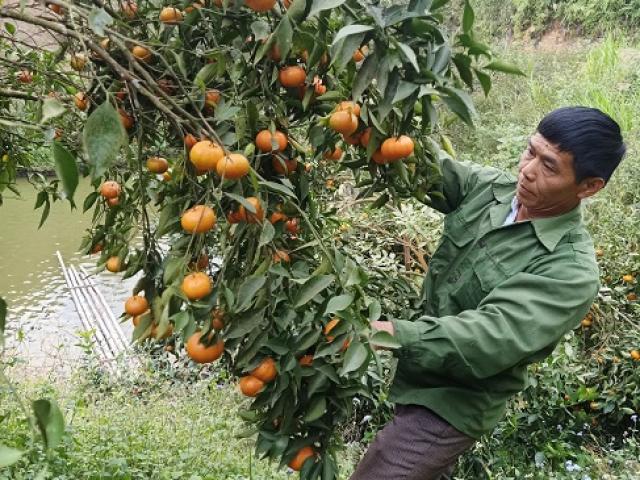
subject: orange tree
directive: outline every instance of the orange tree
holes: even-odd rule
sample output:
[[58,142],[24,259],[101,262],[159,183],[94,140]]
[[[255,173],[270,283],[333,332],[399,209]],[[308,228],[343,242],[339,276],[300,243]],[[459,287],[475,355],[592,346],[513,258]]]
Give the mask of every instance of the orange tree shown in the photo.
[[[142,273],[124,312],[133,318],[135,340],[181,341],[194,362],[206,363],[222,359],[239,378],[240,391],[253,400],[241,414],[256,437],[256,452],[301,471],[301,478],[337,478],[337,427],[349,418],[354,397],[370,398],[379,375],[367,369],[373,358],[382,371],[372,345],[396,346],[390,335],[371,332],[367,324],[381,316],[380,304],[367,288],[367,274],[331,241],[328,227],[333,218],[318,193],[328,169],[350,169],[362,196],[375,196],[374,207],[405,198],[428,200],[438,179],[438,158],[451,150],[445,139],[436,136],[439,116],[453,114],[471,124],[475,112],[468,92],[476,81],[487,94],[491,88],[490,69],[518,74],[518,70],[494,58],[489,48],[473,37],[473,9],[465,2],[461,28],[452,37],[444,26],[444,0],[415,0],[394,7],[351,0],[215,0],[211,3],[79,2],[50,1],[46,13],[36,14],[4,7],[0,15],[53,32],[61,47],[34,60],[33,53],[19,49],[5,61],[1,109],[12,114],[5,126],[36,120],[29,137],[49,140],[59,178],[39,185],[38,204],[45,220],[51,200],[72,199],[80,174],[90,175],[95,190],[83,200],[84,210],[93,209],[92,225],[81,247],[88,253],[99,254],[98,267],[129,276]],[[0,171],[4,186],[11,185],[20,152],[9,151]],[[18,118],[15,102],[36,102],[30,118]],[[21,128],[3,130],[8,151]],[[12,23],[7,50],[19,43]]]

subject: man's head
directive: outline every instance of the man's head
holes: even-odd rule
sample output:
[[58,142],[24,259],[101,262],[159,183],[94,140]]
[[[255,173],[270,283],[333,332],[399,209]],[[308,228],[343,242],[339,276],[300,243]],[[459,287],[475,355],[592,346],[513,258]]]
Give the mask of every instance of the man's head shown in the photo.
[[551,112],[541,120],[520,159],[517,194],[519,202],[534,216],[551,216],[560,214],[572,209],[583,199],[593,195],[603,188],[620,162],[626,150],[618,124],[607,115],[597,109],[584,107],[564,107]]

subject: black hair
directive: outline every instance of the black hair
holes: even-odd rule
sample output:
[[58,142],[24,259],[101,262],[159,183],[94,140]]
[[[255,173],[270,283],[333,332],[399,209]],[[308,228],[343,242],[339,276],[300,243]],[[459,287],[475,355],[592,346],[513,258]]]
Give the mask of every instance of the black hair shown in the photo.
[[573,154],[573,165],[577,183],[588,177],[601,177],[607,182],[622,159],[626,151],[619,126],[610,116],[595,108],[583,107],[564,107],[555,110],[546,115],[539,123],[537,130],[543,137],[555,145],[562,151]]

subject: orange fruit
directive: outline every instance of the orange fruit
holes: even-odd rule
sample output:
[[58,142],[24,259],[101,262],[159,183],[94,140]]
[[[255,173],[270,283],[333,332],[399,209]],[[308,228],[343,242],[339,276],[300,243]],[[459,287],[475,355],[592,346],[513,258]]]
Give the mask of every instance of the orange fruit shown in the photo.
[[102,243],[97,243],[92,247],[91,252],[91,254],[95,254],[101,252],[103,249],[104,248]]
[[280,221],[286,221],[288,217],[283,213],[278,211],[271,213],[270,220],[269,218],[270,223],[274,224]]
[[634,276],[630,274],[626,274],[625,276],[624,274],[622,278],[623,282],[631,283],[633,282],[635,278]]
[[299,450],[292,460],[289,462],[288,466],[292,469],[296,471],[300,471],[307,460],[315,456],[315,450],[310,446],[305,446]]
[[279,263],[281,262],[290,263],[290,257],[288,253],[286,251],[282,250],[276,250],[273,254],[273,263]]
[[357,130],[358,126],[358,119],[356,115],[347,111],[341,111],[343,110],[332,113],[330,117],[329,122],[329,126],[334,130],[345,135],[351,135]]
[[295,172],[298,164],[297,160],[295,159],[284,160],[277,157],[272,157],[272,167],[275,172],[280,175],[289,175]]
[[[283,132],[276,130],[272,136],[271,132],[266,129],[258,133],[255,140],[256,146],[260,151],[265,152],[271,152],[275,150],[280,151],[284,151],[288,145],[288,141],[287,137]],[[278,145],[276,149],[273,148],[272,141],[274,140],[277,145]]]
[[211,89],[206,91],[205,98],[205,106],[211,108],[215,107],[220,101],[221,95],[218,89]]
[[22,83],[27,84],[32,82],[33,80],[33,75],[31,71],[27,70],[22,70],[18,73],[17,77],[19,82]]
[[100,193],[103,197],[108,199],[111,198],[115,198],[119,196],[121,192],[121,188],[118,182],[114,181],[106,181],[101,185],[100,189]]
[[217,219],[213,209],[205,205],[195,205],[183,213],[181,217],[181,227],[187,232],[192,234],[197,233],[203,233],[209,231],[215,226]]
[[118,114],[119,112],[121,122],[124,128],[128,130],[132,128],[134,125],[134,118],[123,109],[122,108],[118,108]]
[[128,298],[125,303],[125,311],[128,315],[135,316],[141,315],[143,313],[150,307],[145,297],[137,295],[135,295]]
[[224,327],[224,313],[221,309],[217,309],[212,312],[212,328],[218,331],[223,329]]
[[148,159],[146,163],[147,169],[151,172],[156,174],[160,174],[165,173],[168,169],[169,165],[167,160],[161,157],[153,156]]
[[117,197],[113,198],[106,199],[106,203],[107,203],[109,207],[114,207],[119,205],[120,201],[121,200]]
[[184,278],[181,286],[181,290],[189,300],[198,300],[207,296],[212,291],[212,283],[210,278],[206,273],[200,272],[195,272],[188,275]]
[[325,334],[326,339],[329,343],[333,341],[335,337],[328,334],[337,326],[340,321],[338,318],[333,318],[326,324],[323,330],[324,336]]
[[273,358],[267,357],[253,370],[251,371],[250,375],[260,380],[265,383],[270,383],[276,378],[277,374],[276,362]]
[[355,133],[351,135],[343,135],[343,139],[347,144],[354,145],[359,145],[361,140],[361,133],[355,132],[357,133]]
[[140,45],[135,45],[131,50],[132,55],[136,58],[142,62],[147,63],[151,60],[152,56],[150,50]]
[[361,108],[360,105],[354,102],[350,101],[341,101],[336,108],[336,111],[346,111],[350,113],[352,113],[358,117],[359,117],[361,112]]
[[227,214],[227,222],[230,224],[237,224],[245,220],[246,219],[241,216],[241,212],[239,210],[237,211],[233,211]]
[[255,197],[247,197],[246,200],[253,206],[256,211],[255,214],[249,211],[242,205],[240,205],[238,213],[239,218],[243,221],[245,221],[248,223],[261,223],[264,219],[265,216],[263,207],[259,199]]
[[251,9],[257,12],[266,12],[270,10],[275,6],[276,0],[245,0],[245,5]]
[[71,56],[70,63],[71,68],[77,71],[81,71],[85,68],[87,61],[87,56],[82,53],[76,53]]
[[106,265],[106,269],[111,272],[114,273],[120,272],[122,268],[122,263],[119,257],[117,256],[112,256],[107,260]]
[[77,108],[82,111],[86,110],[89,104],[89,102],[88,98],[84,92],[77,92],[74,96],[74,103],[76,107]]
[[304,366],[312,366],[314,356],[310,354],[302,356],[299,360],[299,365]]
[[360,145],[365,148],[368,146],[370,140],[371,134],[371,127],[369,127],[365,129],[360,137]]
[[387,159],[383,154],[380,149],[377,149],[372,155],[372,159],[376,164],[383,165],[388,163]]
[[633,292],[629,292],[626,297],[628,301],[636,301],[637,299],[637,294]]
[[305,82],[306,78],[306,73],[305,69],[299,66],[289,66],[282,68],[279,72],[279,80],[282,85],[287,88],[294,88],[303,86]]
[[257,378],[250,375],[242,377],[239,382],[240,389],[244,395],[251,397],[257,396],[259,392],[263,389],[264,385],[262,381]]
[[159,20],[166,24],[177,24],[183,20],[183,16],[182,12],[178,9],[174,7],[164,7],[161,11],[159,16]]
[[59,15],[60,15],[62,11],[62,7],[60,5],[56,4],[47,3],[46,6],[53,12]]
[[221,357],[224,351],[224,342],[221,338],[214,345],[205,345],[200,342],[203,331],[198,331],[190,336],[185,346],[188,356],[195,362],[200,364],[213,362]]
[[218,162],[216,169],[219,176],[233,180],[239,179],[247,175],[250,169],[250,165],[248,160],[243,154],[237,153],[231,153]]
[[337,145],[333,151],[327,151],[323,154],[323,158],[329,160],[338,160],[342,157],[343,153],[343,150],[338,146]]
[[597,249],[596,248],[595,253],[597,257],[601,257],[604,256],[604,250],[602,249]]
[[414,143],[412,139],[405,135],[403,135],[396,138],[389,138],[384,141],[380,149],[384,157],[389,161],[393,161],[410,156],[414,150]]
[[162,178],[164,182],[169,182],[172,178],[171,173],[169,172],[165,172],[162,174]]
[[634,349],[630,351],[630,355],[632,359],[636,361],[640,360],[640,351]]
[[299,231],[299,223],[297,218],[291,218],[285,222],[285,230],[290,233],[296,235]]
[[196,143],[198,143],[198,141],[195,136],[189,133],[190,134],[185,135],[184,139],[184,143],[187,149],[187,150],[191,150]]
[[280,62],[281,60],[281,53],[279,48],[276,43],[272,44],[271,48],[268,54],[268,57],[275,62]]
[[353,61],[357,63],[363,60],[364,60],[366,52],[367,52],[367,48],[366,46],[362,46],[362,47],[356,50],[352,56]]
[[582,327],[588,328],[589,327],[592,325],[592,319],[588,317],[585,317],[581,322]]
[[219,162],[224,156],[224,152],[222,148],[215,143],[208,140],[206,140],[195,143],[190,151],[189,156],[190,161],[198,171],[205,172],[215,170]]

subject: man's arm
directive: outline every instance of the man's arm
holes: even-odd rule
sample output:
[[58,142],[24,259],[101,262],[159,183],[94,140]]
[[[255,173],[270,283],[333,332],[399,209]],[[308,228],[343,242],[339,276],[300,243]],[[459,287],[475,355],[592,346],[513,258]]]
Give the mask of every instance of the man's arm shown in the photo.
[[479,174],[484,169],[479,165],[460,162],[446,156],[441,158],[438,164],[442,175],[441,179],[436,183],[433,194],[426,204],[443,213],[447,214],[457,209],[467,195],[477,183]]
[[395,320],[373,324],[374,328],[386,330],[393,334],[402,346],[396,353],[403,361],[413,363],[416,371],[422,370],[448,375],[461,381],[491,377],[527,359],[550,345],[555,345],[565,333],[575,327],[589,309],[598,291],[598,273],[587,263],[574,262],[570,246],[561,256],[551,255],[541,261],[527,272],[518,273],[494,289],[480,304],[477,309],[464,311],[457,315],[438,318],[425,316],[415,321]]

